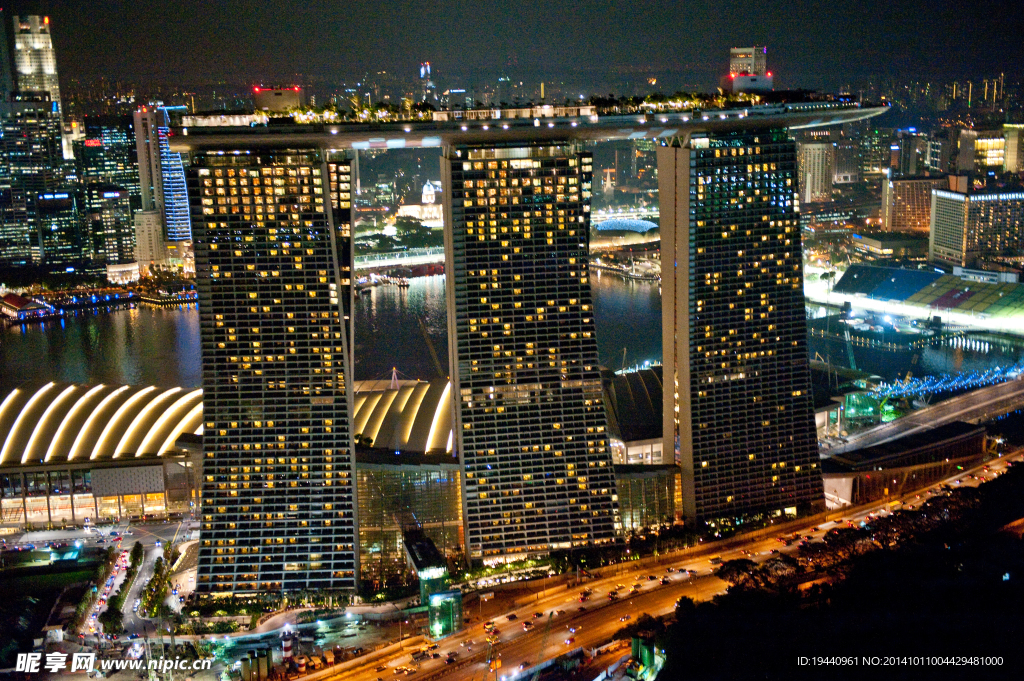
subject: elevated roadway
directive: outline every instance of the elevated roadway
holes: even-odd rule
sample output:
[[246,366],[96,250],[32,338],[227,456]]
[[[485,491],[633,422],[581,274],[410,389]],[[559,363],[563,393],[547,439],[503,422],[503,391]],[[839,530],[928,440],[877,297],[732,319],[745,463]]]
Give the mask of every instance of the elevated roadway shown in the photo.
[[1003,415],[1024,405],[1024,380],[1016,379],[1011,381],[975,390],[917,411],[889,423],[880,425],[849,436],[844,443],[821,450],[823,454],[830,455],[856,450],[885,443],[904,436],[928,430],[955,421],[978,423]]

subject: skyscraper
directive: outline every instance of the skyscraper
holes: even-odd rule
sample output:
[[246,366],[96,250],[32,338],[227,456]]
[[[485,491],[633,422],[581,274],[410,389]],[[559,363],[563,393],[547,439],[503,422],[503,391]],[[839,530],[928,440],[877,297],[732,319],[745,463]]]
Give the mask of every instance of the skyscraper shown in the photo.
[[162,214],[165,241],[179,241],[192,239],[192,234],[182,158],[179,153],[171,151],[168,144],[170,129],[170,111],[175,108],[184,112],[184,107],[149,106],[140,108],[134,115],[134,122],[140,183],[141,205],[143,211],[157,210]]
[[833,180],[835,173],[835,145],[830,142],[812,142],[797,144],[799,176],[799,200],[805,203],[826,202],[831,201]]
[[56,66],[56,57],[51,38],[49,17],[32,15],[13,18],[14,32],[14,60],[18,90],[42,92],[48,93],[59,114],[63,112]]
[[979,259],[988,255],[1001,256],[1005,251],[1017,252],[1024,248],[1024,192],[999,192],[969,193],[966,180],[961,179],[957,192],[933,188],[931,195],[931,217],[929,239],[929,260],[955,265],[972,266]]
[[790,514],[824,505],[813,416],[802,285],[801,238],[794,198],[797,176],[795,143],[780,129],[712,133],[698,133],[674,140],[659,149],[659,185],[661,209],[665,451],[679,450],[684,517],[710,520],[754,514]]
[[767,46],[756,46],[748,47],[730,48],[730,74],[741,75],[753,75],[764,76],[768,74],[766,62]]
[[467,556],[475,563],[501,561],[612,541],[619,525],[616,495],[598,363],[594,317],[587,266],[592,158],[569,143],[552,143],[542,146],[450,146],[442,157],[442,186],[451,189],[445,198],[446,266],[450,360],[457,449],[465,472],[463,479]]
[[36,198],[42,194],[50,194],[58,190],[62,184],[60,169],[63,160],[60,119],[46,92],[15,92],[8,104],[9,110],[0,123],[3,135],[0,139],[0,262],[23,264],[40,261],[43,257],[36,206]]
[[202,528],[197,591],[204,594],[356,588],[358,572],[355,463],[350,427],[352,374],[352,245],[349,165],[342,154],[315,148],[266,148],[244,137],[237,143],[193,147],[188,179],[195,238],[204,393]]
[[79,176],[83,182],[99,182],[113,184],[123,188],[129,192],[132,210],[140,210],[142,205],[138,154],[132,116],[89,116],[84,119],[84,139],[76,143],[75,154]]
[[130,201],[130,192],[126,189],[112,184],[93,182],[86,185],[86,222],[91,239],[93,257],[108,264],[116,264],[133,262],[135,253],[135,230]]
[[91,257],[92,249],[82,224],[82,216],[78,205],[80,198],[73,190],[39,194],[36,199],[36,211],[42,256],[43,262],[64,264],[83,263]]
[[886,178],[882,184],[882,230],[888,232],[913,233],[924,234],[928,233],[931,213],[932,189],[941,189],[950,186],[946,176],[928,176],[924,177],[904,177]]

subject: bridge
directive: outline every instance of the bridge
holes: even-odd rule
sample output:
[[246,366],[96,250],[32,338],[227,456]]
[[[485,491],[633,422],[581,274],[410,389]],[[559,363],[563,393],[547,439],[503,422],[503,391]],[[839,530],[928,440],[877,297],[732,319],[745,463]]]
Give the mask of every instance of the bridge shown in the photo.
[[903,398],[975,389],[1017,379],[1024,370],[1024,363],[1019,363],[1006,367],[994,367],[985,371],[974,371],[913,378],[892,383],[881,383],[871,390],[870,394],[877,397],[888,397]]
[[956,421],[979,423],[1004,415],[1024,405],[1024,380],[1016,379],[981,388],[914,412],[902,418],[850,435],[844,444],[823,450],[823,454],[832,455],[886,443],[904,436],[928,430]]
[[444,263],[444,247],[432,247],[430,248],[411,248],[404,251],[362,254],[355,257],[355,270],[361,270],[399,266],[408,267],[425,264]]

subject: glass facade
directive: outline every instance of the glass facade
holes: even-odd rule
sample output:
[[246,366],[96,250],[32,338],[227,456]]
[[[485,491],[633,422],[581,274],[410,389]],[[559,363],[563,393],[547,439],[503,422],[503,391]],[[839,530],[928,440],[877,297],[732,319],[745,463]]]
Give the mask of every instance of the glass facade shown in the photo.
[[674,523],[676,519],[676,493],[675,486],[677,471],[676,466],[616,466],[615,470],[622,524],[625,532],[640,531],[653,527]]
[[592,173],[592,157],[567,143],[542,146],[488,147],[448,147],[442,160],[442,185],[450,189],[446,199],[446,275],[450,362],[456,414],[455,438],[464,469],[464,506],[468,556],[472,562],[494,562],[571,547],[612,541],[619,524],[607,426],[603,402],[587,263]]
[[197,589],[201,594],[355,588],[358,570],[355,474],[350,416],[351,382],[352,241],[349,161],[318,149],[265,149],[245,145],[193,151],[188,176],[195,244],[202,350],[204,414],[201,527],[202,531]]
[[463,541],[460,476],[457,466],[390,466],[359,463],[357,470],[359,513],[360,578],[374,589],[383,588],[391,580],[405,577],[410,570],[403,546],[403,525],[416,524],[443,555],[455,561],[461,560]]
[[115,185],[128,190],[133,211],[141,210],[141,195],[137,148],[131,116],[89,116],[84,119],[85,139],[76,144],[75,152],[79,175],[84,182],[97,182]]
[[99,183],[89,183],[86,188],[87,216],[94,257],[98,260],[111,264],[134,262],[136,240],[129,191],[119,186]]
[[711,519],[818,506],[824,503],[813,415],[803,300],[801,238],[794,194],[797,175],[796,146],[784,130],[760,130],[691,137],[659,150],[662,218],[664,390],[666,448],[675,443],[683,475],[683,512],[689,518]]

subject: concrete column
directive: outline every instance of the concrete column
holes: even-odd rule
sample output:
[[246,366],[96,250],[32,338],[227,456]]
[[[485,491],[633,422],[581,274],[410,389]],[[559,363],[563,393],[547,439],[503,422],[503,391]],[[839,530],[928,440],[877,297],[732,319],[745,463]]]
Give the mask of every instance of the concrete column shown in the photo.
[[46,499],[48,519],[48,524],[52,525],[52,515],[50,502],[51,488],[50,477],[49,472],[44,472],[45,485]]
[[118,494],[116,496],[118,503],[118,518],[120,519],[121,516],[123,516],[121,498],[122,500],[122,495]]
[[75,510],[75,499],[74,470],[68,469],[69,478],[68,479],[70,486],[69,491],[70,507],[71,505],[72,524],[77,525]]
[[18,474],[21,478],[21,487],[23,506],[23,523],[27,525],[28,521],[27,510],[27,493],[26,476],[23,472],[22,474]]

